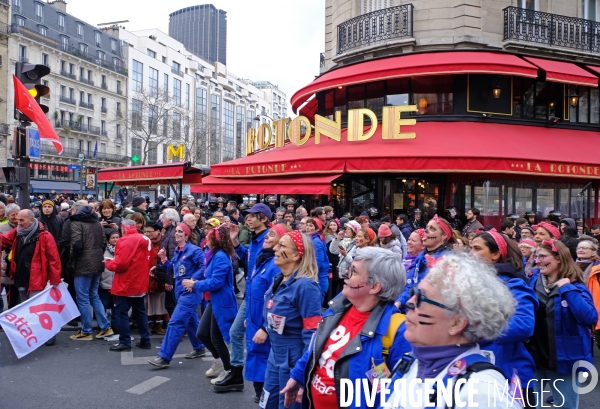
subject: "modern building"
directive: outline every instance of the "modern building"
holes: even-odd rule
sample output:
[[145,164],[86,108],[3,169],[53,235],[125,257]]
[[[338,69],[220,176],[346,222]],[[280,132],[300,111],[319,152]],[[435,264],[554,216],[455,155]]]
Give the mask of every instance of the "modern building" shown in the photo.
[[[291,122],[290,140],[277,140],[274,146],[261,146],[261,151],[237,160],[211,167],[211,175],[203,179],[203,190],[218,193],[246,193],[317,194],[337,207],[337,213],[378,207],[380,215],[409,213],[419,206],[429,218],[453,204],[460,213],[471,207],[480,208],[482,223],[499,225],[507,214],[536,211],[541,219],[553,209],[575,218],[584,217],[588,225],[599,222],[600,165],[594,147],[600,143],[600,74],[599,9],[595,0],[551,0],[409,1],[325,0],[326,29],[324,51],[321,56],[321,75],[291,96],[292,110],[304,117]],[[304,134],[314,124],[314,135]]]
[[227,20],[226,11],[217,9],[213,4],[206,4],[188,7],[178,10],[170,14],[169,27],[169,36],[182,43],[189,52],[202,59],[212,64],[216,62],[227,65]]
[[[40,160],[31,160],[31,188],[33,193],[51,191],[79,193],[80,180],[85,181],[84,191],[94,194],[96,190],[94,174],[97,168],[106,167],[126,166],[130,160],[125,154],[126,138],[116,121],[126,108],[127,70],[119,39],[67,13],[65,1],[59,0],[48,3],[31,0],[11,0],[11,17],[12,27],[6,64],[9,74],[15,71],[16,61],[47,65],[52,71],[43,81],[51,90],[50,96],[42,98],[42,102],[49,107],[48,116],[62,142],[64,149],[62,155],[58,155],[53,145],[43,143]],[[3,113],[12,127],[17,124],[13,117],[12,97],[4,105]],[[84,155],[83,169],[78,170],[68,166],[81,164],[78,160],[80,154]],[[12,163],[9,150],[4,157],[3,166]],[[2,145],[8,147],[12,145],[12,140],[4,135]],[[9,95],[13,95],[13,84],[10,80],[7,86]]]
[[271,106],[272,114],[272,119],[276,120],[287,117],[287,101],[286,94],[280,90],[278,86],[273,84],[268,81],[254,81],[252,84],[259,89],[261,89],[264,93],[265,98]]
[[198,165],[208,166],[244,156],[246,132],[249,128],[265,122],[270,122],[272,118],[271,104],[265,99],[263,90],[256,87],[249,81],[227,71],[227,67],[219,62],[212,64],[195,56],[185,48],[183,44],[157,29],[130,32],[119,26],[104,27],[105,32],[119,38],[124,45],[124,53],[129,67],[128,115],[122,118],[122,126],[127,129],[130,143],[127,147],[127,155],[140,158],[138,165],[158,164],[180,160],[169,157],[169,145],[176,146],[182,144],[184,148],[184,159]]

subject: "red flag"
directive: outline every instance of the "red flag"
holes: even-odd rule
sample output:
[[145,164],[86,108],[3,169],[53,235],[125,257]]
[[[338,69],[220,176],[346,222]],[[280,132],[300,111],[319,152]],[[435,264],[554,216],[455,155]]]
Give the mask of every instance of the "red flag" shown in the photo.
[[59,137],[54,130],[50,122],[36,101],[29,93],[27,89],[17,78],[13,73],[14,88],[15,92],[15,102],[16,108],[29,118],[38,126],[38,130],[40,134],[40,139],[50,140],[54,145],[57,150],[58,154],[62,154],[63,147]]

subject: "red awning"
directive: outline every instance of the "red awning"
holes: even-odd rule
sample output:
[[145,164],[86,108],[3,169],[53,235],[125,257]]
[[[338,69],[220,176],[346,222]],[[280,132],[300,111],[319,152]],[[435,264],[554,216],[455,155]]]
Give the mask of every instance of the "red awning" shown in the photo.
[[113,182],[117,185],[129,185],[133,184],[140,185],[163,184],[167,183],[167,180],[182,180],[182,183],[193,185],[202,183],[202,174],[200,169],[193,168],[186,162],[179,162],[177,163],[171,163],[155,165],[136,166],[112,168],[104,168],[99,170],[97,178],[99,183],[109,183]]
[[532,57],[522,57],[526,60],[530,62],[546,72],[546,79],[547,81],[594,87],[598,87],[598,77],[592,74],[572,63]]
[[[494,173],[593,178],[600,178],[600,161],[594,149],[581,149],[586,146],[595,146],[600,143],[600,132],[586,131],[537,126],[514,125],[479,122],[418,122],[415,126],[403,126],[403,132],[416,132],[416,139],[386,140],[381,139],[381,123],[375,133],[368,141],[348,142],[345,129],[342,133],[342,141],[338,142],[327,138],[322,138],[318,146],[312,137],[302,146],[289,145],[210,167],[212,176],[221,178],[233,178],[249,183],[256,177],[302,175],[338,175],[344,173],[431,172],[451,172],[481,174]],[[505,147],[535,146],[535,149],[511,149],[509,153]]]
[[587,65],[586,64],[586,68],[587,68],[592,71],[599,75],[600,75],[600,68],[599,66]]
[[330,185],[333,180],[341,176],[341,174],[334,174],[324,176],[268,177],[248,179],[234,178],[221,178],[210,176],[204,177],[203,182],[201,186],[193,186],[190,188],[192,193],[246,194],[285,194],[289,195],[294,194],[330,194]]
[[292,108],[294,112],[316,92],[338,87],[389,79],[414,76],[453,74],[478,73],[521,76],[533,78],[537,77],[537,68],[515,55],[496,52],[460,51],[450,51],[446,52],[439,52],[417,53],[373,60],[342,67],[325,73],[310,84],[296,92],[291,99]]

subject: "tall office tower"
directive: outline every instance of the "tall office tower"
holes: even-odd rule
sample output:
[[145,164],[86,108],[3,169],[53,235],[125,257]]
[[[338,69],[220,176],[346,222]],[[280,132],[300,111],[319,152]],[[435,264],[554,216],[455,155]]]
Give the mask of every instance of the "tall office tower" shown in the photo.
[[197,56],[212,63],[219,62],[226,65],[227,33],[227,28],[226,11],[217,9],[213,4],[205,4],[188,7],[181,9],[170,14],[169,29],[169,35],[184,44],[185,48]]

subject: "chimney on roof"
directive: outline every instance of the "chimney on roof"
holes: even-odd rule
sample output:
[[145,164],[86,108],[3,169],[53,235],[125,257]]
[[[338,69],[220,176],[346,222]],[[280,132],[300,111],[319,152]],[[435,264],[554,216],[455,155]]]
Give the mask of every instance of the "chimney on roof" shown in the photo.
[[63,0],[55,0],[53,1],[47,1],[48,4],[61,11],[65,13],[66,13],[66,9],[67,3]]

